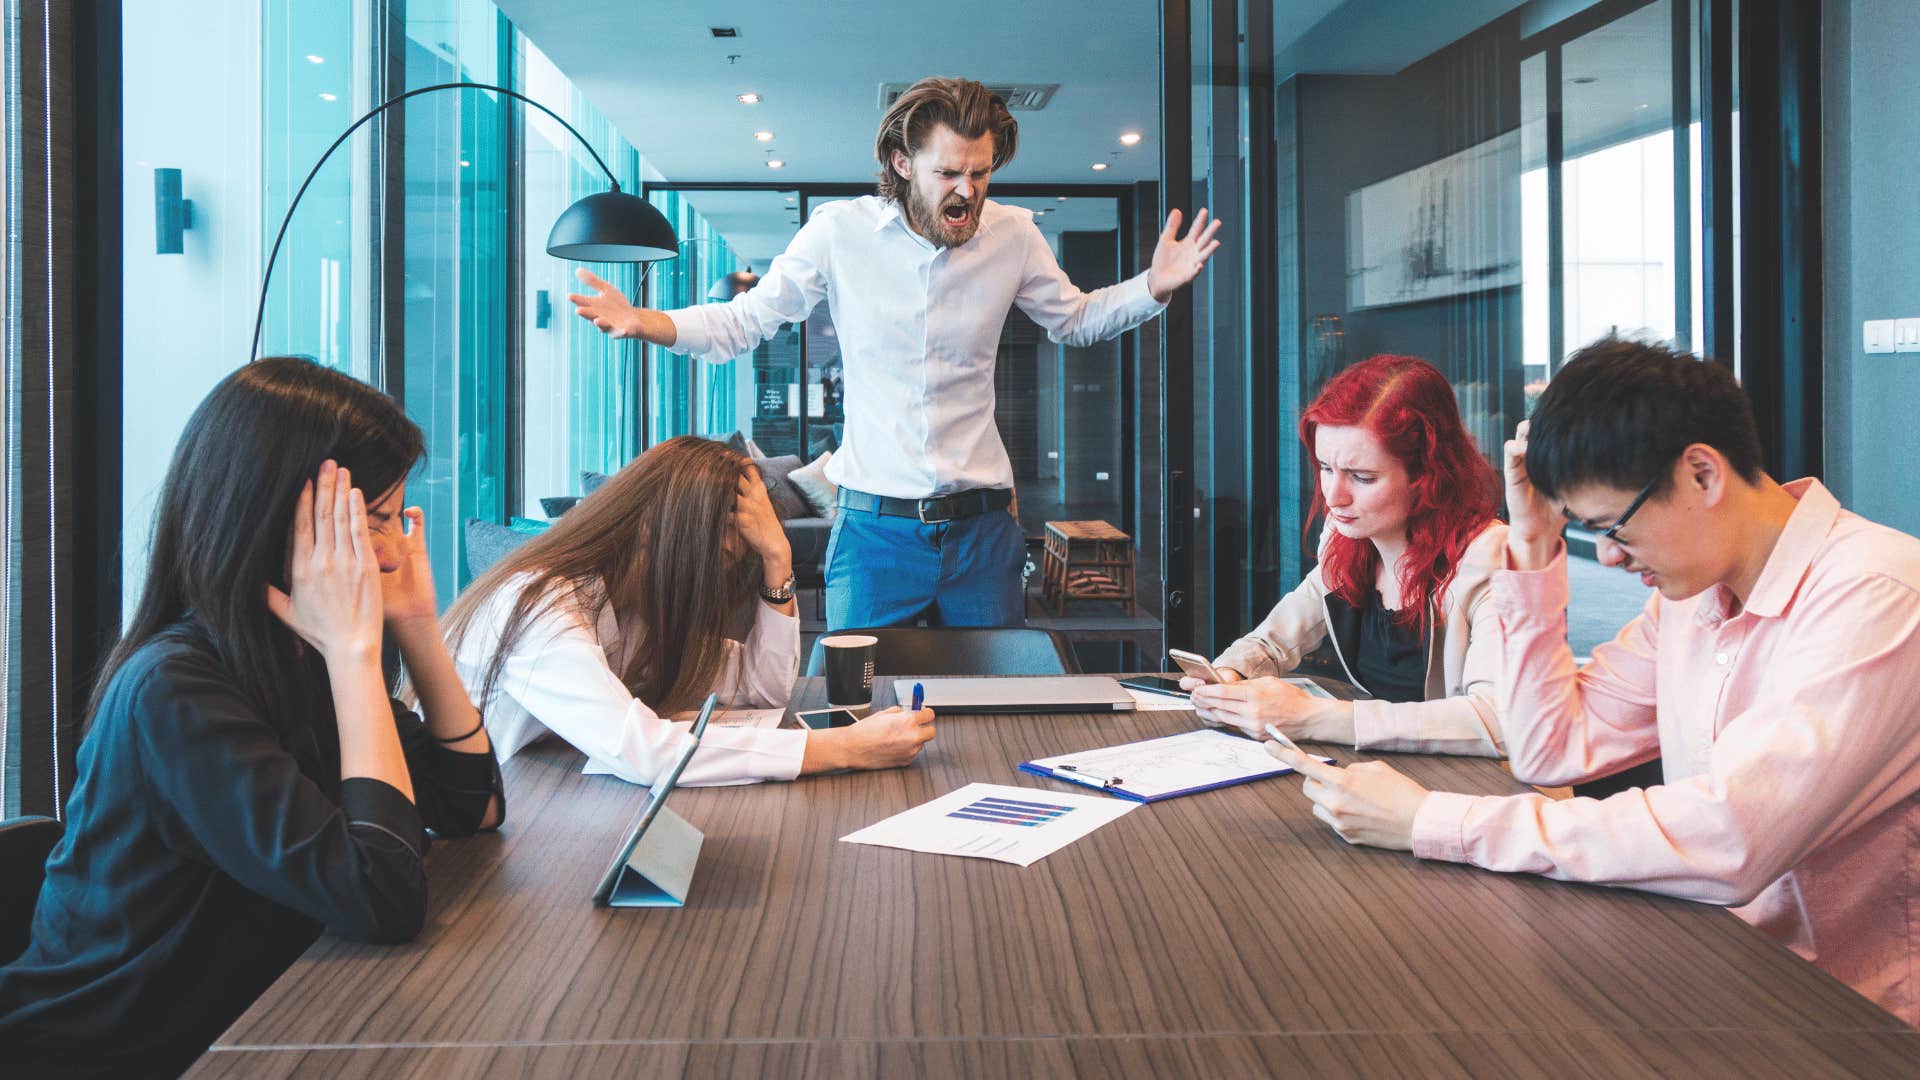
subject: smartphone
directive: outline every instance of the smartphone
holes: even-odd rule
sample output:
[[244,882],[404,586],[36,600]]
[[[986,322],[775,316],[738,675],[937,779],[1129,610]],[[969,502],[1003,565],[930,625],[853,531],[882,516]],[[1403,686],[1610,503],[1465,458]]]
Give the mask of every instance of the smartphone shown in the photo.
[[1183,699],[1190,699],[1190,693],[1180,688],[1178,679],[1161,676],[1145,676],[1120,680],[1120,686]]
[[1223,682],[1217,671],[1206,657],[1179,649],[1169,649],[1168,654],[1170,659],[1185,673],[1210,683],[1218,684]]
[[797,710],[794,714],[796,720],[803,726],[814,729],[824,729],[850,726],[859,720],[860,716],[850,709],[844,708],[824,708],[812,710]]

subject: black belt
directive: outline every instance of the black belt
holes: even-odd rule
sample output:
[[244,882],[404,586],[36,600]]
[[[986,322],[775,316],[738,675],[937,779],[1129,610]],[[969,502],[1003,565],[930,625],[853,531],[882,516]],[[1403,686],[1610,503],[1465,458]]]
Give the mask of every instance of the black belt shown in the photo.
[[1011,506],[1013,494],[1011,489],[988,488],[968,490],[926,499],[915,499],[887,497],[843,487],[839,490],[838,504],[842,507],[878,514],[916,519],[923,523],[942,523],[968,518]]

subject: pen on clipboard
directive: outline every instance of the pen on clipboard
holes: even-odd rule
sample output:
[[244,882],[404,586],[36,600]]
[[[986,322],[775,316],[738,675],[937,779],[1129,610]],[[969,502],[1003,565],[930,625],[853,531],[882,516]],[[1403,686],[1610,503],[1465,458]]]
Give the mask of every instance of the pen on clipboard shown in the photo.
[[923,708],[925,695],[923,683],[915,683],[912,691],[911,702],[911,711],[917,712]]
[[1064,773],[1071,774],[1064,778],[1105,788],[1115,787],[1123,783],[1122,777],[1108,776],[1071,764],[1061,764],[1051,767],[1056,774]]

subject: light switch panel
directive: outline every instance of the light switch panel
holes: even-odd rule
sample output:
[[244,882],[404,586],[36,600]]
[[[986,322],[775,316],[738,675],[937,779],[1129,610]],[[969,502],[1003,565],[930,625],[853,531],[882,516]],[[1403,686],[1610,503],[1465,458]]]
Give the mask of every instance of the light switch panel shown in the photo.
[[1863,323],[1863,331],[1864,351],[1869,354],[1890,353],[1895,352],[1894,339],[1896,320],[1868,320]]
[[1895,337],[1895,351],[1901,353],[1920,353],[1920,318],[1903,318],[1896,320]]

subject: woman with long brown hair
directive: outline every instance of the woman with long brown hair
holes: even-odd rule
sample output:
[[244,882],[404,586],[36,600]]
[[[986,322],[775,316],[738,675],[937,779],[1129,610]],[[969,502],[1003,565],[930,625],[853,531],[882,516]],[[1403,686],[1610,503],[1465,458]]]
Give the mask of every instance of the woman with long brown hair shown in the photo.
[[[799,667],[799,625],[792,595],[792,554],[757,471],[748,459],[719,442],[684,435],[661,443],[630,463],[545,532],[507,556],[475,581],[448,612],[443,625],[462,677],[474,691],[502,759],[551,732],[587,754],[589,769],[647,785],[671,761],[688,725],[664,719],[716,693],[729,705],[784,705]],[[751,782],[843,768],[887,768],[908,764],[933,733],[932,712],[890,709],[843,728],[807,731],[715,726],[708,730],[680,782],[693,785]]]

